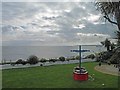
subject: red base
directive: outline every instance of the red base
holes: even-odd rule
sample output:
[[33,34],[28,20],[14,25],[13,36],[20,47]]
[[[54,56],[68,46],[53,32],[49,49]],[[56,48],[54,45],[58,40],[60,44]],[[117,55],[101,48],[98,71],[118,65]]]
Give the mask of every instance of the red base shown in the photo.
[[88,80],[88,73],[78,73],[74,72],[73,75],[74,76],[74,80],[82,80],[80,81]]

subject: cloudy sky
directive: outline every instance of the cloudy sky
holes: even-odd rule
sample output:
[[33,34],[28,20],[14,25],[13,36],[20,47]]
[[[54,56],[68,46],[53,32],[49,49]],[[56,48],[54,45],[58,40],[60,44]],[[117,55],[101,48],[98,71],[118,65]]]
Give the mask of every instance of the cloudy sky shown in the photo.
[[99,44],[99,43],[107,38],[111,38],[115,37],[115,33],[113,33],[117,30],[116,26],[104,21],[100,12],[96,10],[95,5],[93,2],[2,2],[2,41],[3,45],[23,45],[21,46],[26,45],[28,46],[35,45],[41,46],[46,45],[69,45],[88,44]]

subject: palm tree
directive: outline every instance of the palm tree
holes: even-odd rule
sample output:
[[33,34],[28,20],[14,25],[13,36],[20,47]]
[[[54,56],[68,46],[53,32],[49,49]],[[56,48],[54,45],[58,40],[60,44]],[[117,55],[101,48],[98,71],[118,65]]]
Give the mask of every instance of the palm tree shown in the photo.
[[118,2],[114,2],[111,0],[105,0],[108,2],[99,2],[101,0],[97,0],[99,1],[97,2],[96,3],[97,9],[100,10],[103,15],[103,17],[109,21],[109,22],[114,24],[117,25],[119,30],[120,30],[120,1],[118,0]]
[[107,51],[110,51],[110,47],[111,43],[107,38],[105,41],[105,47],[107,47]]
[[101,42],[102,45],[106,47],[107,47],[107,51],[111,50],[112,52],[115,47],[115,45],[112,41],[111,43],[106,37],[106,40]]
[[120,31],[117,31],[117,36],[118,42],[117,40],[117,45],[120,46]]
[[104,45],[106,48],[107,46],[107,51],[110,51],[111,42],[106,38],[106,40],[102,42],[101,41],[102,45]]
[[98,10],[100,10],[103,15],[103,17],[111,23],[112,23],[118,26],[118,29],[119,31],[117,31],[117,35],[118,43],[117,41],[118,45],[120,45],[120,0],[117,0],[117,2],[114,2],[114,0],[106,0],[106,2],[100,2],[100,0],[97,0],[96,5]]
[[115,47],[115,44],[113,43],[111,43],[111,51],[113,51]]

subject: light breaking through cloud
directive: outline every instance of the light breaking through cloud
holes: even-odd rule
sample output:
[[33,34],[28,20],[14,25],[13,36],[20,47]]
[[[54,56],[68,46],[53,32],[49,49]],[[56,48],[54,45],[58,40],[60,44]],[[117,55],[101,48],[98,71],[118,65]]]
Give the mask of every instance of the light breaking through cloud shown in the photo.
[[2,37],[3,45],[53,45],[66,45],[85,44],[99,44],[100,41],[105,40],[105,38],[111,38],[115,36],[114,30],[115,32],[117,28],[117,27],[107,22],[105,24],[104,22],[101,18],[101,14],[95,8],[95,6],[93,2],[2,2]]

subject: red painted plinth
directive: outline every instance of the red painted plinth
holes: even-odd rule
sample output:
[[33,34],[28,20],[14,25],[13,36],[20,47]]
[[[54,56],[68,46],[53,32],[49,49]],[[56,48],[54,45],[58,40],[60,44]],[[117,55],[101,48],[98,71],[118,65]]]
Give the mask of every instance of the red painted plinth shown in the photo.
[[74,81],[75,80],[82,80],[80,81],[88,80],[88,73],[87,72],[83,73],[81,73],[73,72]]

